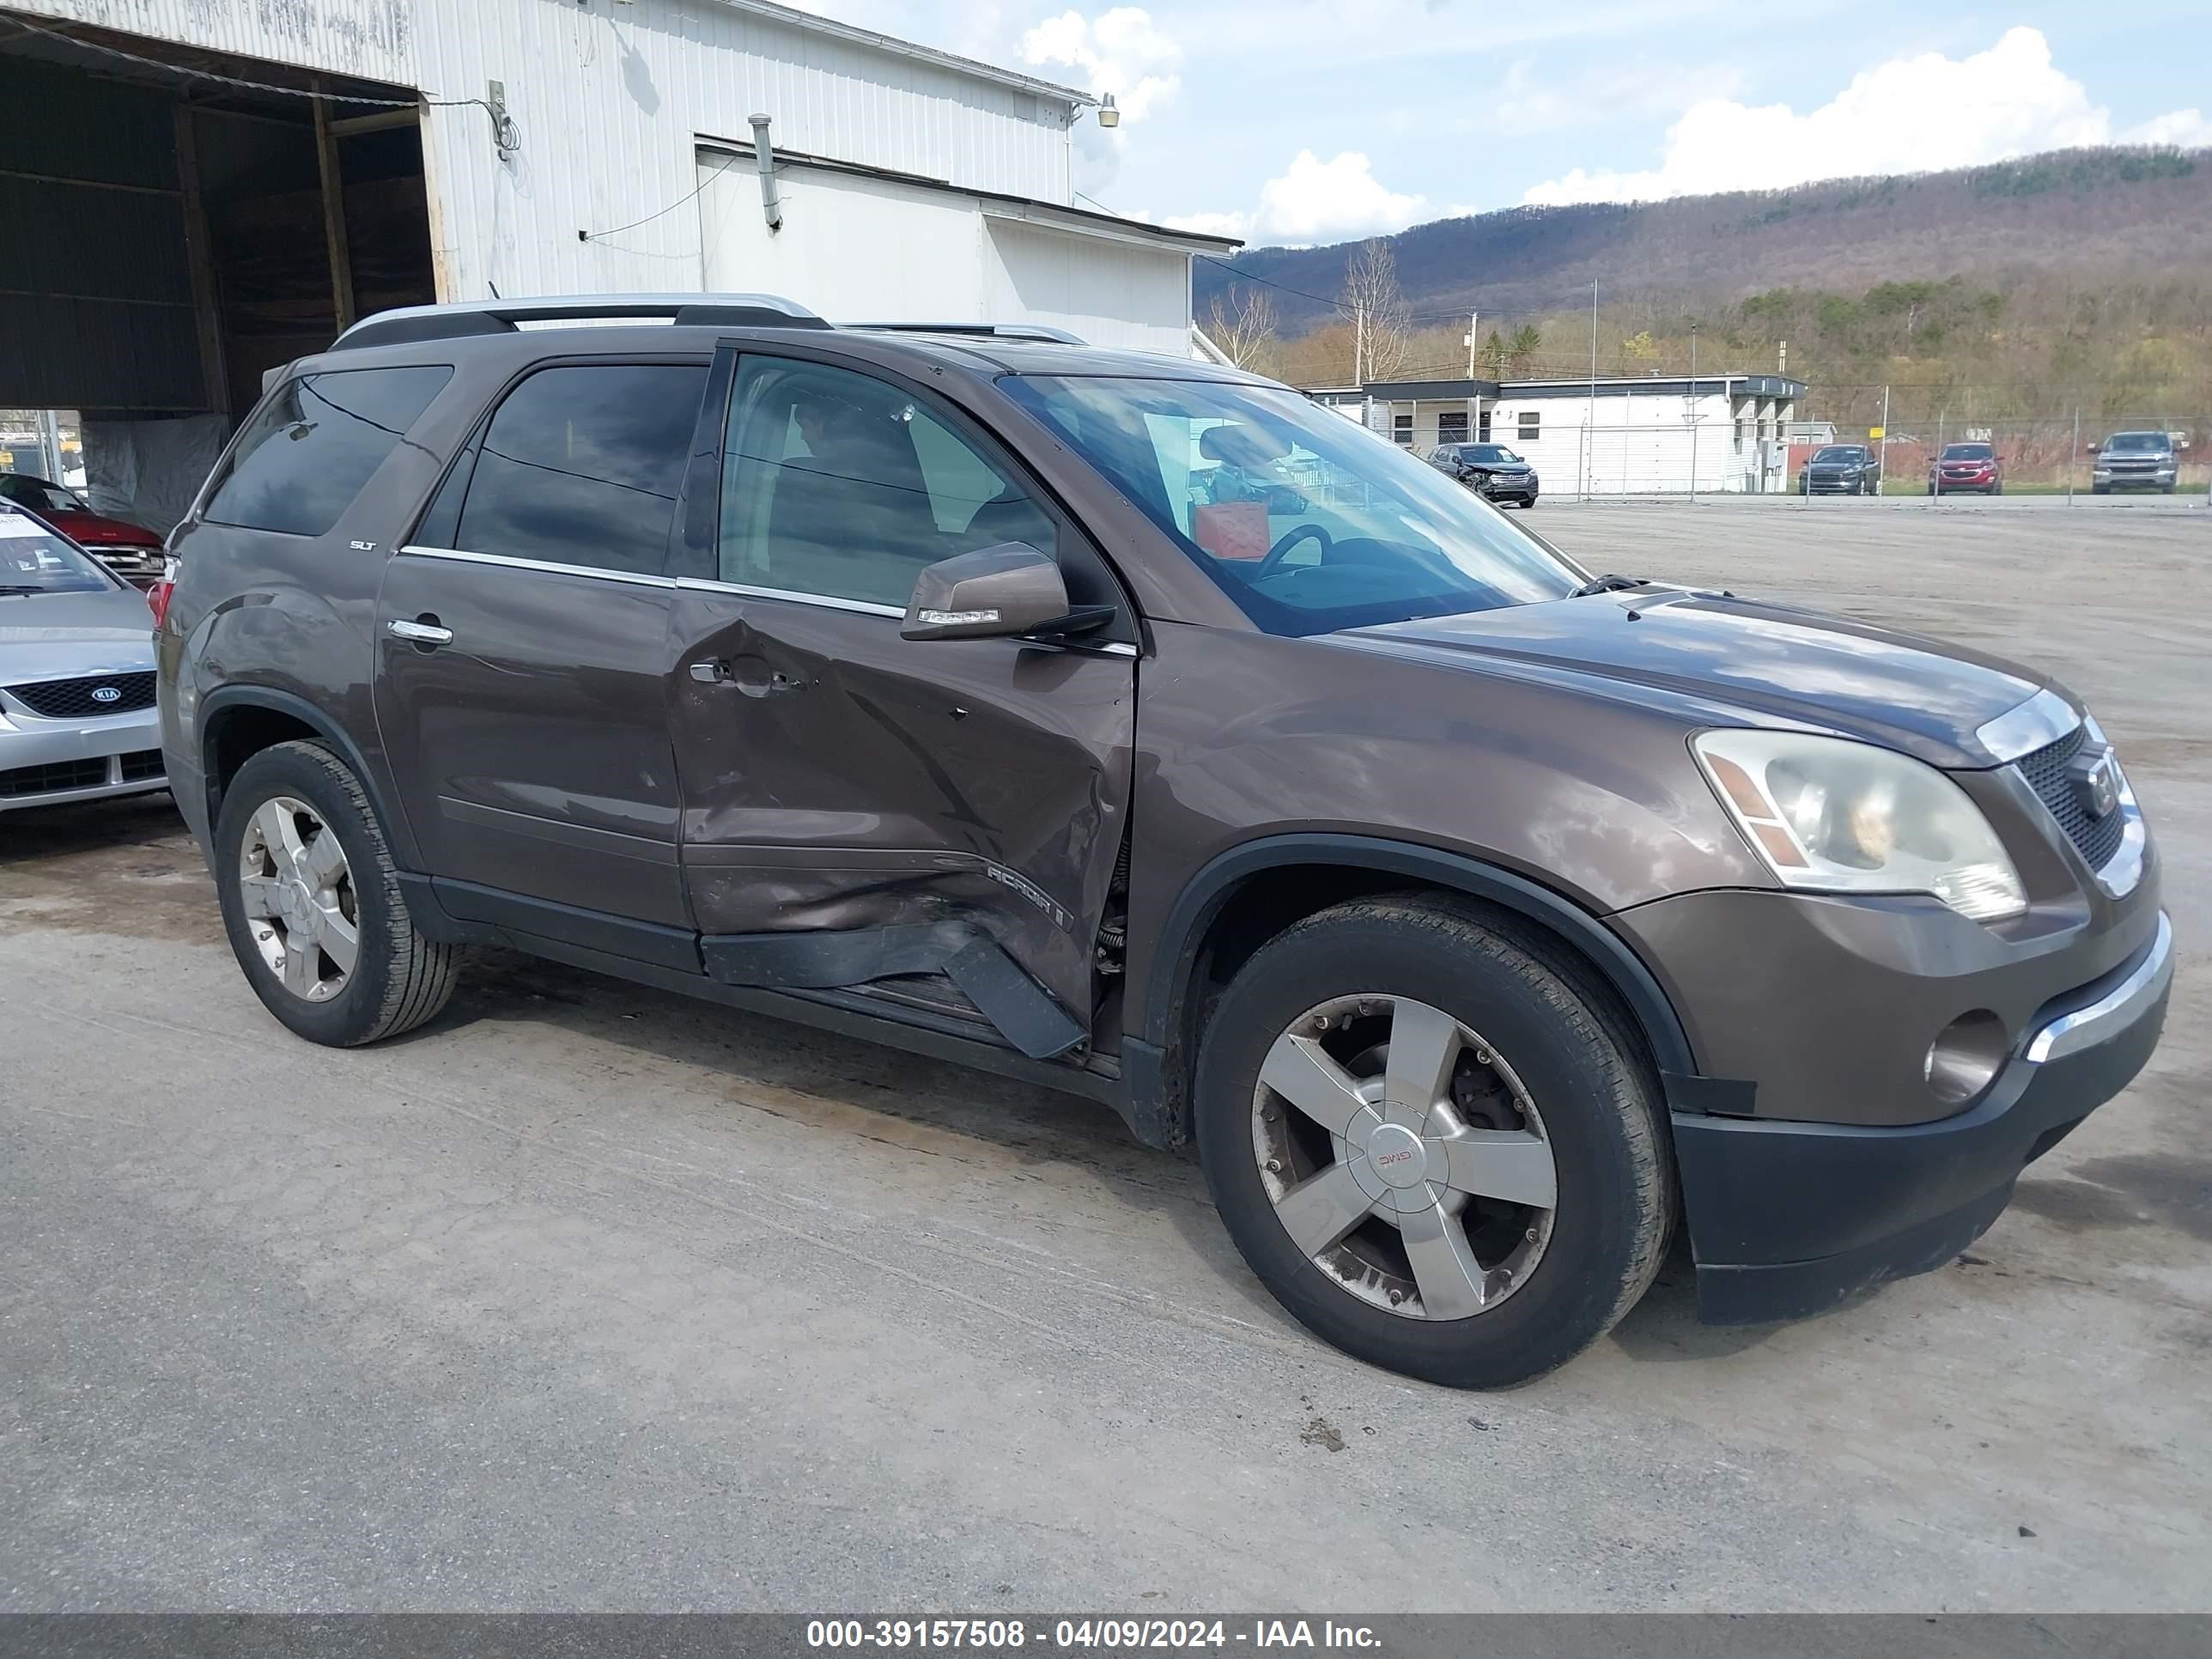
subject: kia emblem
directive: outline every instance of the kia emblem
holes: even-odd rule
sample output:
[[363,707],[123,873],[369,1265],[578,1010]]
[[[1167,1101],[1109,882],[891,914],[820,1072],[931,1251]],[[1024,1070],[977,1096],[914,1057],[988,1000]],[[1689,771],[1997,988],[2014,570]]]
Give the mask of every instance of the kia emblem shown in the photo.
[[120,700],[122,694],[118,689],[112,685],[103,685],[94,689],[89,695],[94,702],[105,704],[113,703]]

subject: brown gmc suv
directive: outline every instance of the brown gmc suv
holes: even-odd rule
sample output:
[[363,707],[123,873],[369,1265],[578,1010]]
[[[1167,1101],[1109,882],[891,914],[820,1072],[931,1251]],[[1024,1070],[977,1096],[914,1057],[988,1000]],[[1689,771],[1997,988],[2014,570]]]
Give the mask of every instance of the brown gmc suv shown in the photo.
[[295,1033],[331,1045],[371,1042],[434,1016],[471,945],[496,945],[1023,1078],[1110,1104],[1147,1145],[1196,1146],[1226,1227],[1256,1274],[1315,1333],[1380,1365],[1455,1385],[1504,1385],[1562,1363],[1608,1329],[1646,1288],[1680,1219],[1709,1319],[1796,1317],[1956,1254],[2003,1209],[2019,1172],[2136,1075],[2160,1034],[2172,960],[2154,848],[2108,740],[2073,697],[2033,669],[1751,599],[1588,574],[1434,469],[1293,392],[1244,374],[1008,328],[836,329],[780,300],[690,295],[435,307],[373,317],[279,378],[205,484],[153,599],[168,775],[216,872],[228,937],[257,994]]

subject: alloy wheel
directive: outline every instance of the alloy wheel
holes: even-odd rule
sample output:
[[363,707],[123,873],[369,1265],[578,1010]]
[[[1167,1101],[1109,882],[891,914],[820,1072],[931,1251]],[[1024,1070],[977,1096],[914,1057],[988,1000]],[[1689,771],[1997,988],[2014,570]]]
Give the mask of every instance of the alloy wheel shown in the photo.
[[264,802],[252,816],[241,841],[239,871],[242,910],[262,958],[288,991],[308,1002],[325,1002],[343,991],[355,968],[359,949],[358,912],[351,872],[337,835],[310,806],[294,798],[278,795]]
[[1275,1216],[1299,1252],[1358,1298],[1401,1317],[1460,1320],[1492,1309],[1527,1282],[1549,1243],[1557,1202],[1557,1169],[1540,1114],[1524,1085],[1494,1046],[1444,1011],[1407,998],[1364,994],[1334,999],[1306,1012],[1276,1038],[1263,1062],[1251,1112],[1253,1150]]

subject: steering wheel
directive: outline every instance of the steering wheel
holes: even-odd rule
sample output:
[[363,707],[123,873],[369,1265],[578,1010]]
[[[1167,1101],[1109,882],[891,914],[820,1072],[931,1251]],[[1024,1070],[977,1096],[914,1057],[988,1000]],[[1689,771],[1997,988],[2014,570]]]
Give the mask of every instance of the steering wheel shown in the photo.
[[1320,525],[1309,523],[1293,527],[1275,543],[1254,570],[1254,579],[1257,580],[1269,574],[1282,563],[1289,550],[1309,538],[1318,540],[1324,560],[1334,544],[1329,532]]

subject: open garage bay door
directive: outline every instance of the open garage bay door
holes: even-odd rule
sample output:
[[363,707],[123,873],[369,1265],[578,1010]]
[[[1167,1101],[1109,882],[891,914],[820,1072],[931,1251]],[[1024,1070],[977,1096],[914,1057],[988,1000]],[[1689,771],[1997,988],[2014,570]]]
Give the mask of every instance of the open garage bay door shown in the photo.
[[411,92],[106,31],[0,12],[0,408],[80,410],[94,506],[164,532],[186,505],[213,451],[258,395],[263,371],[325,346],[355,314],[435,298],[420,136]]

